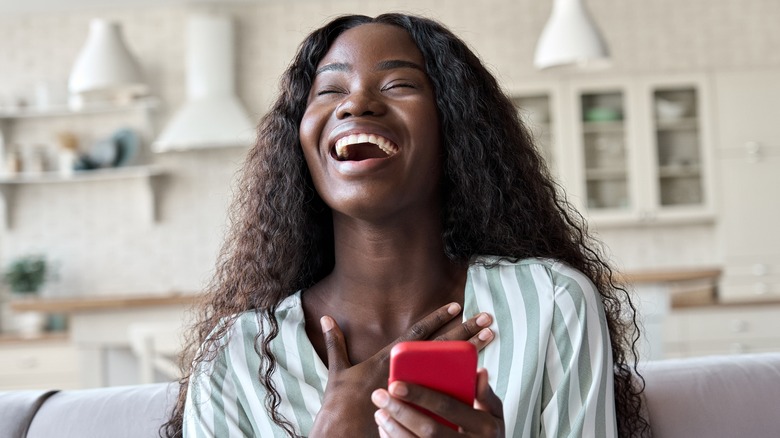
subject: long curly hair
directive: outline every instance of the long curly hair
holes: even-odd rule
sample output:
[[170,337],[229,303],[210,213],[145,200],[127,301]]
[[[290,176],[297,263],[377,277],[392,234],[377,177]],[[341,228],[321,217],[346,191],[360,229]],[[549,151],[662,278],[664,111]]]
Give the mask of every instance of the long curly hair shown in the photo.
[[[281,397],[271,381],[277,363],[269,344],[280,332],[274,313],[283,300],[300,289],[308,288],[328,274],[334,266],[332,215],[314,188],[300,145],[299,128],[316,68],[336,38],[346,30],[368,23],[381,23],[402,27],[411,36],[425,59],[425,69],[433,84],[439,116],[443,151],[443,189],[442,234],[446,256],[454,262],[466,263],[476,255],[498,255],[512,259],[535,257],[558,259],[583,272],[597,287],[606,312],[615,372],[614,389],[620,436],[639,436],[648,430],[648,424],[640,413],[644,382],[636,371],[638,330],[635,309],[625,288],[620,285],[606,261],[601,245],[589,236],[585,223],[550,176],[529,132],[518,118],[517,110],[495,79],[465,43],[440,24],[430,19],[400,14],[384,14],[374,18],[358,15],[341,16],[311,33],[301,45],[293,61],[282,76],[279,97],[259,125],[257,142],[247,155],[230,210],[230,227],[188,347],[192,365],[213,360],[220,348],[219,342],[237,315],[250,309],[268,321],[267,330],[256,335],[254,348],[262,360],[257,379],[267,390],[265,405],[273,421],[296,437],[291,423],[278,413]],[[160,430],[166,436],[180,436],[188,384],[193,368],[185,367],[178,399],[170,419]]]

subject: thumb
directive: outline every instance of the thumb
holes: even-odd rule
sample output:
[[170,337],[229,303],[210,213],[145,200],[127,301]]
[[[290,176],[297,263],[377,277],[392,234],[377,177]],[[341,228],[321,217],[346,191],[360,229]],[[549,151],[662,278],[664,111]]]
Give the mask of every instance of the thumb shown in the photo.
[[325,342],[329,372],[345,369],[351,366],[348,357],[345,340],[343,334],[334,319],[329,316],[323,316],[320,320],[322,330]]
[[476,395],[474,405],[475,409],[484,411],[489,413],[495,417],[503,419],[503,406],[501,401],[494,393],[488,382],[488,371],[484,368],[478,369]]

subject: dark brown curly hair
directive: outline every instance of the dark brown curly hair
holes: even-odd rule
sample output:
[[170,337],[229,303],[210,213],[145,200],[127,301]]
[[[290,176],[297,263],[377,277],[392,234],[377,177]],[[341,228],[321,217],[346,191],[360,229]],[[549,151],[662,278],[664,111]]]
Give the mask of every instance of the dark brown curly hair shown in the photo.
[[[433,84],[439,116],[443,151],[443,240],[446,254],[453,262],[466,263],[476,255],[499,255],[511,259],[540,257],[560,260],[583,272],[596,285],[606,311],[615,371],[614,391],[620,436],[641,436],[649,427],[640,413],[643,382],[636,371],[636,343],[639,336],[635,309],[626,290],[617,281],[606,261],[600,244],[589,236],[585,222],[566,200],[562,190],[554,183],[529,133],[517,116],[517,110],[494,78],[465,43],[440,24],[429,19],[399,14],[384,14],[375,18],[353,15],[339,17],[307,36],[281,80],[280,95],[259,126],[257,142],[247,155],[230,212],[230,228],[189,344],[190,364],[213,360],[218,350],[218,342],[238,314],[251,309],[269,322],[267,331],[256,334],[255,349],[262,359],[257,378],[267,390],[265,405],[273,420],[295,437],[292,425],[277,412],[281,399],[271,380],[277,364],[269,344],[280,332],[273,312],[285,298],[316,283],[331,271],[334,265],[332,214],[314,189],[299,140],[299,128],[316,68],[336,38],[346,30],[369,22],[398,26],[408,32],[425,58],[425,69]],[[161,429],[162,436],[181,436],[185,400],[192,369],[187,367],[171,418]]]

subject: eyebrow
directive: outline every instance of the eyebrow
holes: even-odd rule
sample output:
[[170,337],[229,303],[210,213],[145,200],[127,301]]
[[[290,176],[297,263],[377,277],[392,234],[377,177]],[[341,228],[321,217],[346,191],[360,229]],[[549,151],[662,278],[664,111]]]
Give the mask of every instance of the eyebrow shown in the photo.
[[386,70],[402,68],[410,68],[419,70],[425,72],[422,66],[410,61],[402,60],[388,60],[382,61],[377,65],[377,70]]
[[[402,60],[386,60],[378,63],[375,69],[381,71],[402,68],[410,68],[425,72],[424,68],[418,64],[410,61]],[[352,70],[352,65],[347,63],[330,63],[316,70],[315,76],[327,71],[348,72]]]

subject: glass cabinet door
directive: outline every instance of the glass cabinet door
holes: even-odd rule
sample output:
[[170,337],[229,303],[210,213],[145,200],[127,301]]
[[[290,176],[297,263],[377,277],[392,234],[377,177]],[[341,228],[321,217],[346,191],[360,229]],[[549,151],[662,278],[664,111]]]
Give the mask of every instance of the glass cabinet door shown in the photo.
[[586,204],[589,210],[625,210],[631,207],[627,150],[625,98],[622,91],[583,92],[579,97],[582,117],[582,144],[584,155]]
[[534,137],[535,144],[541,153],[549,169],[554,170],[558,159],[555,155],[553,146],[552,129],[553,118],[551,110],[551,95],[539,93],[512,97],[512,100],[518,111],[519,116]]
[[696,88],[690,87],[681,87],[679,88],[655,88],[652,94],[654,117],[655,156],[657,167],[657,190],[659,207],[696,206],[704,204],[704,192],[703,188],[700,125]]

